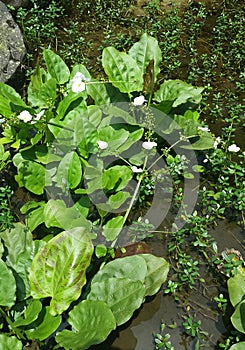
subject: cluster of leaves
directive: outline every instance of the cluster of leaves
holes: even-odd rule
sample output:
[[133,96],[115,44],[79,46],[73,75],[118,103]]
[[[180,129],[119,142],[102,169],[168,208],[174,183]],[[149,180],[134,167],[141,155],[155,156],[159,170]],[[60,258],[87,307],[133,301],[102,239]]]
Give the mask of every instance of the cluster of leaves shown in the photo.
[[[202,88],[196,88],[178,80],[164,81],[154,93],[161,57],[157,41],[144,33],[139,42],[133,45],[128,54],[120,52],[111,46],[103,51],[102,62],[109,82],[102,82],[92,78],[85,66],[78,64],[70,71],[62,59],[50,50],[43,51],[46,70],[38,66],[31,77],[27,100],[23,100],[12,88],[0,83],[0,112],[4,119],[1,144],[10,146],[12,160],[17,172],[15,178],[18,184],[37,196],[35,200],[26,203],[21,210],[26,216],[25,225],[18,224],[11,230],[4,231],[1,235],[1,277],[6,286],[13,285],[11,293],[2,292],[0,301],[4,327],[8,333],[1,336],[6,348],[13,342],[17,348],[28,339],[47,340],[60,327],[64,329],[62,319],[68,322],[68,329],[57,332],[55,341],[66,349],[85,349],[92,345],[103,341],[115,327],[126,322],[143,302],[146,296],[155,294],[166,279],[169,264],[163,259],[147,254],[122,258],[105,264],[86,284],[86,271],[93,268],[92,256],[95,244],[100,241],[99,258],[107,255],[106,246],[114,246],[120,243],[119,238],[139,191],[140,186],[145,174],[151,174],[151,169],[169,150],[157,157],[155,139],[159,139],[159,145],[165,148],[164,135],[175,135],[175,143],[180,145],[180,149],[191,148],[198,150],[212,147],[214,139],[198,119],[198,114],[191,109],[200,101]],[[148,105],[134,103],[135,99],[143,91]],[[138,180],[133,195],[127,187],[132,179]],[[186,173],[193,173],[195,169],[185,167]],[[33,240],[32,233],[35,229],[37,239]],[[9,337],[12,332],[18,337]],[[145,141],[147,148],[141,147]]]
[[[23,224],[17,223],[13,229],[3,231],[0,236],[2,241],[1,246],[0,277],[3,282],[0,295],[2,326],[6,334],[1,333],[1,343],[6,350],[11,348],[11,344],[16,349],[22,349],[22,342],[32,339],[44,340],[51,336],[60,327],[72,326],[72,330],[67,329],[60,331],[56,334],[56,342],[66,349],[80,350],[89,348],[93,344],[102,342],[116,326],[123,324],[131,318],[134,312],[144,301],[146,296],[155,294],[167,278],[168,264],[163,258],[156,257],[150,254],[137,255],[114,260],[104,265],[93,277],[89,284],[86,284],[86,271],[90,264],[93,252],[93,246],[87,230],[81,227],[62,232],[47,242],[40,240],[33,240],[31,232]],[[79,298],[77,305],[70,305]],[[86,288],[81,295],[82,287]],[[65,316],[67,323],[63,323]]]

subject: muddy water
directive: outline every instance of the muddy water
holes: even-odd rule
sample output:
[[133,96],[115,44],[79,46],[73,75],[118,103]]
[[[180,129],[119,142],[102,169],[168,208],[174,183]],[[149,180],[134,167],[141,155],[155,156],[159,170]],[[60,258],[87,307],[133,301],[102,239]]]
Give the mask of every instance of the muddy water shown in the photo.
[[[202,274],[205,278],[206,282],[204,287],[193,289],[186,297],[186,301],[182,305],[174,300],[174,296],[166,295],[161,291],[154,297],[144,303],[140,310],[135,313],[135,317],[125,325],[114,332],[111,335],[104,343],[91,348],[91,350],[154,350],[153,334],[159,332],[161,323],[162,322],[168,325],[176,323],[176,328],[172,328],[166,327],[165,333],[170,333],[172,345],[177,350],[194,350],[196,341],[185,335],[182,326],[183,319],[181,315],[185,314],[189,311],[196,321],[201,319],[201,329],[208,332],[209,336],[205,341],[206,349],[213,350],[218,348],[217,343],[221,341],[227,330],[220,314],[217,310],[213,297],[218,295],[224,291],[211,272],[207,270],[207,266],[203,265],[202,270]],[[226,248],[234,248],[238,250],[244,255],[244,246],[245,232],[237,225],[226,221],[222,221],[210,233],[216,239],[218,246],[220,252]],[[157,236],[151,243],[151,247],[155,255],[167,257],[166,243]]]

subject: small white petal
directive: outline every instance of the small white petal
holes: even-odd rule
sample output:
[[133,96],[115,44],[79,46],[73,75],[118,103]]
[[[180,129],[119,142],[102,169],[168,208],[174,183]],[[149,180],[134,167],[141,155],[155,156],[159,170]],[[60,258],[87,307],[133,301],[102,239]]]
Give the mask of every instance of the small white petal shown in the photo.
[[208,159],[204,159],[203,162],[203,163],[207,163],[208,161]]
[[103,150],[107,148],[108,147],[108,143],[104,141],[98,140],[97,143],[99,148]]
[[131,169],[134,173],[141,173],[144,171],[140,168],[135,167],[137,166],[132,166]]
[[157,146],[157,144],[158,143],[154,142],[147,141],[142,143],[142,147],[147,150],[151,150],[152,148]]
[[26,123],[32,120],[32,115],[27,111],[25,110],[21,112],[17,117],[19,119]]
[[81,80],[79,79],[77,79],[73,81],[72,86],[72,91],[75,93],[83,92],[86,88],[86,84]]
[[199,125],[198,130],[200,130],[204,132],[208,132],[211,130],[207,127],[200,127]]
[[142,95],[139,96],[135,98],[134,97],[133,105],[136,106],[140,106],[144,104],[145,101],[146,103],[145,97]]
[[45,111],[46,110],[44,110],[40,111],[37,115],[36,113],[36,117],[34,118],[36,121],[40,120],[43,115],[44,115]]
[[235,153],[239,152],[240,148],[241,147],[239,147],[235,144],[233,144],[229,146],[228,149],[229,152],[235,152]]
[[221,141],[221,137],[217,137],[214,142],[214,146],[212,146],[216,149],[218,145]]

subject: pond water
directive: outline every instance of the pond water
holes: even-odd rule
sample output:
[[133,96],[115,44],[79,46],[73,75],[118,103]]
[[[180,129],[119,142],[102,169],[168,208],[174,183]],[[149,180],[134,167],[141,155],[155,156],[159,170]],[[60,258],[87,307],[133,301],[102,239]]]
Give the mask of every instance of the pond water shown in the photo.
[[[209,338],[205,340],[206,349],[218,349],[217,344],[227,332],[225,323],[217,309],[216,303],[213,301],[213,297],[222,293],[222,286],[220,289],[220,283],[217,283],[216,277],[211,270],[210,272],[204,262],[202,269],[206,282],[205,287],[194,288],[186,294],[186,302],[181,303],[175,301],[173,296],[164,294],[163,289],[154,297],[146,301],[140,309],[135,314],[134,318],[125,325],[119,328],[102,344],[92,347],[91,350],[154,350],[154,345],[153,334],[160,332],[161,321],[167,325],[177,324],[175,328],[166,327],[165,333],[171,334],[171,342],[176,350],[190,350],[195,349],[196,340],[184,335],[182,324],[183,320],[182,316],[183,310],[188,311],[195,315],[195,320],[201,320],[201,329],[209,333]],[[227,248],[233,248],[238,250],[244,255],[244,233],[239,226],[234,223],[225,220],[219,222],[217,227],[210,232],[217,242],[220,252]],[[155,236],[151,241],[150,245],[154,254],[160,256],[166,256],[166,244],[165,240]]]

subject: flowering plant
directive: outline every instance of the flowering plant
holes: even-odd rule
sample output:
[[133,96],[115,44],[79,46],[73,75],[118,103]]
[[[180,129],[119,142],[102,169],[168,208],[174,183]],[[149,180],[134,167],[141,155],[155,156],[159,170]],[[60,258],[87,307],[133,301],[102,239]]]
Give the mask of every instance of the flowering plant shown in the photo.
[[[57,343],[67,349],[86,349],[91,345],[103,341],[116,326],[125,323],[144,300],[145,296],[155,294],[167,277],[168,265],[164,259],[148,254],[125,258],[125,263],[120,259],[107,263],[93,278],[88,287],[86,283],[86,270],[90,264],[95,246],[95,256],[107,262],[112,248],[126,245],[135,239],[135,227],[128,218],[137,203],[141,187],[147,177],[153,178],[162,198],[168,194],[167,202],[171,202],[171,188],[168,171],[164,164],[164,158],[170,163],[171,153],[180,155],[187,165],[182,173],[184,178],[195,179],[200,168],[195,163],[195,151],[214,147],[214,138],[207,128],[199,122],[199,115],[194,109],[201,99],[202,88],[197,88],[179,80],[167,80],[154,90],[160,70],[161,52],[156,40],[145,33],[138,43],[134,44],[127,55],[110,46],[103,51],[102,63],[109,80],[101,82],[91,77],[85,66],[78,64],[71,71],[60,57],[50,50],[44,50],[45,70],[38,66],[31,77],[27,98],[25,102],[10,86],[0,83],[0,113],[4,120],[1,144],[10,144],[13,163],[16,168],[15,179],[20,187],[24,187],[40,199],[27,202],[20,210],[25,216],[25,225],[18,224],[11,230],[1,235],[8,252],[7,265],[2,261],[8,285],[15,283],[10,267],[22,277],[25,290],[21,293],[18,284],[10,296],[0,295],[3,299],[2,305],[12,308],[17,300],[24,301],[25,308],[15,317],[14,310],[10,311],[14,321],[8,325],[22,339],[46,339],[60,326],[62,314],[73,329],[59,331],[55,338]],[[10,258],[14,255],[19,256],[17,247],[9,245],[8,236],[23,238],[23,253],[28,262],[23,269]],[[147,232],[147,224],[152,230],[160,225],[157,206],[143,218]],[[42,227],[49,232],[48,239],[32,240],[31,232],[35,230],[37,237],[42,237]],[[181,209],[178,215],[178,225],[183,216]],[[123,270],[119,267],[123,265],[128,266]],[[39,321],[39,326],[35,325],[34,320]],[[187,210],[184,202],[182,210]],[[96,323],[92,322],[96,314]]]

